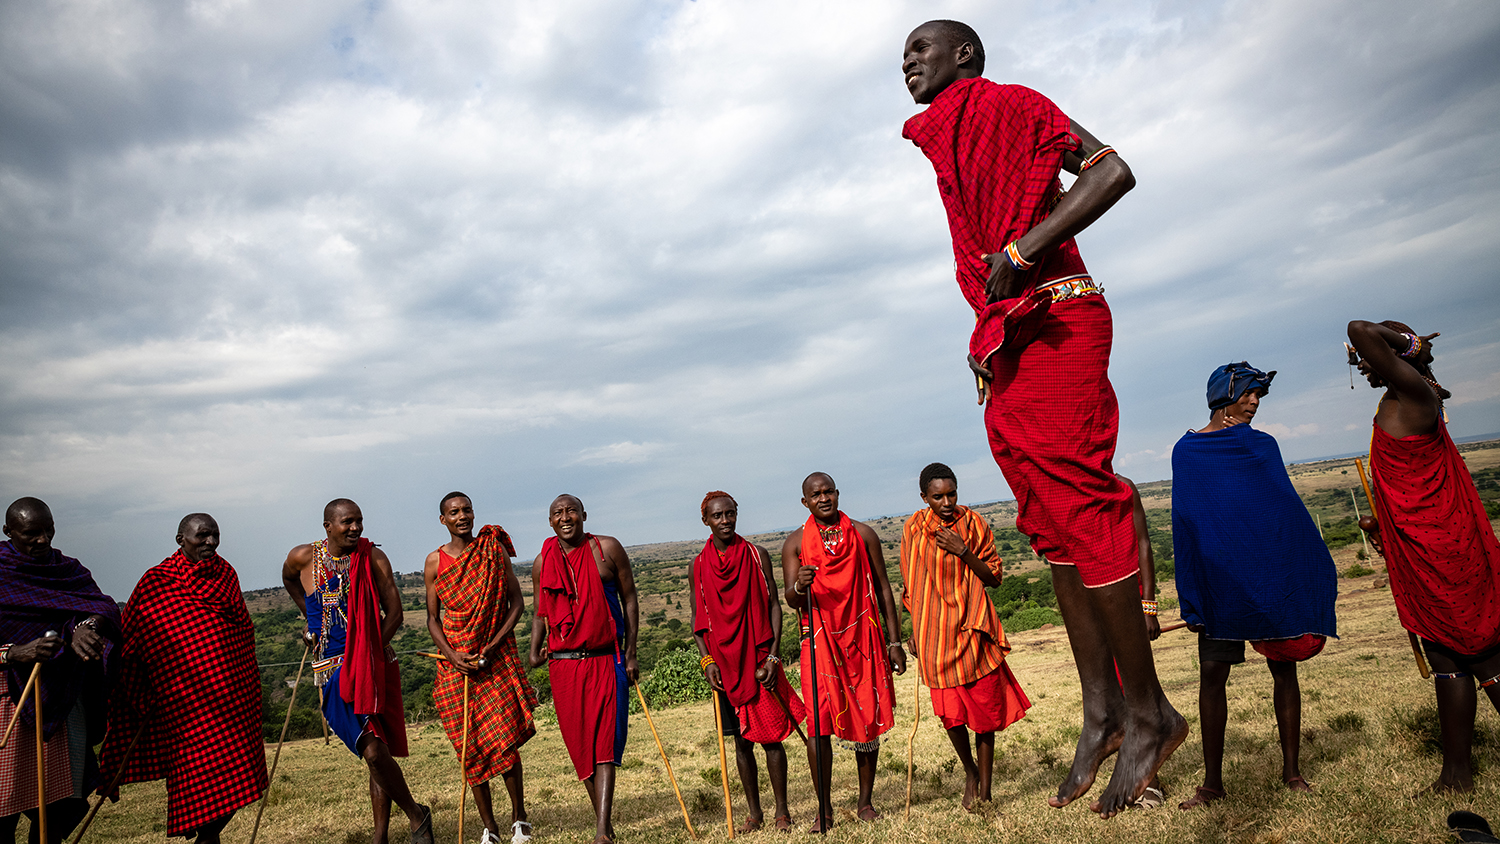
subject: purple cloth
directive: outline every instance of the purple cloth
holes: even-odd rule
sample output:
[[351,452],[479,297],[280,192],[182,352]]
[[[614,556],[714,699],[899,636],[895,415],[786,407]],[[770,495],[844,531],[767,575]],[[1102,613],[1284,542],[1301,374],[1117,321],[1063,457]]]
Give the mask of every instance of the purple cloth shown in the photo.
[[[54,549],[46,559],[37,559],[19,552],[11,541],[0,543],[0,644],[24,644],[42,637],[47,630],[55,630],[70,641],[75,624],[95,614],[105,619],[98,629],[108,640],[105,650],[106,665],[113,648],[112,641],[120,639],[121,617],[117,604],[100,590],[86,566]],[[84,663],[67,647],[59,655],[44,665],[41,675],[45,737],[50,737],[62,724],[82,693],[88,672]],[[30,664],[6,664],[10,700],[17,702],[33,668]],[[22,723],[34,724],[34,713],[22,702]]]

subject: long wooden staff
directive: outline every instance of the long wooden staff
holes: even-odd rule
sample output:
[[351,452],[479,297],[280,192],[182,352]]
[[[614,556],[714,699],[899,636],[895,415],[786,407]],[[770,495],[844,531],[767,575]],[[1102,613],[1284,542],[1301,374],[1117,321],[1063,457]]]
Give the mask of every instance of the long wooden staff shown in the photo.
[[[1414,632],[1408,631],[1409,640],[1420,675],[1424,679],[1430,679],[1430,671],[1421,647],[1420,641]],[[1374,504],[1370,484],[1361,460],[1356,458],[1356,465],[1358,472],[1367,501],[1371,516],[1376,518],[1376,508]]]
[[468,738],[470,719],[470,678],[467,674],[463,676],[463,708],[462,731],[460,760],[461,764],[460,779],[458,841],[464,841],[464,826],[468,787],[466,776],[467,762]]
[[0,750],[5,747],[18,723],[22,711],[28,697],[32,695],[33,688],[37,685],[43,662],[36,662],[23,689],[14,712],[4,734],[0,739]]
[[132,737],[106,790],[98,794],[91,808],[70,844],[79,844],[84,834],[91,824],[107,795],[113,793],[122,777],[132,752],[150,720],[151,713],[148,713]]
[[[792,714],[788,705],[779,692],[779,683],[769,690],[771,698],[775,701],[784,714],[793,725],[795,729],[805,746],[808,745],[809,741],[796,718]],[[782,676],[784,676],[784,671],[778,662],[778,671],[783,671]]]
[[[38,801],[39,841],[49,842],[46,801],[45,772],[44,721],[42,702],[42,688],[39,681],[32,685],[34,697],[34,711]],[[34,675],[38,673],[42,665],[39,661],[33,671]]]
[[1170,632],[1187,627],[1187,621],[1180,621],[1178,622],[1161,628],[1159,632],[1163,633]]
[[276,768],[279,762],[279,756],[287,734],[297,691],[311,646],[305,643],[305,647],[288,703],[282,731],[274,753],[271,767],[268,776],[268,786],[258,808],[252,834],[249,840],[251,844],[255,842],[264,809],[269,799],[270,794],[273,787]]
[[921,684],[920,673],[915,677],[914,692],[914,721],[908,740],[908,769],[905,820],[909,820],[912,797],[914,770],[914,743],[917,733],[920,720],[920,692]]
[[723,738],[723,720],[721,706],[718,693],[710,689],[714,704],[716,733],[717,732],[721,770],[721,780],[724,798],[726,821],[728,835],[731,841],[734,837],[734,828],[732,814],[732,806],[728,782],[727,763],[726,753]]
[[638,684],[632,684],[634,688],[655,740],[683,814],[684,820],[691,837],[695,840],[699,839],[692,825],[676,779],[666,753],[652,719],[643,694]]

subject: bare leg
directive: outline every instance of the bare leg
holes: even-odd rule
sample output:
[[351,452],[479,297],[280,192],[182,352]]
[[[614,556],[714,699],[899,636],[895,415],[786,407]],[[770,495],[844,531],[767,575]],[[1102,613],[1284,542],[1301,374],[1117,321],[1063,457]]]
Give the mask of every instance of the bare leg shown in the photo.
[[522,761],[518,757],[516,763],[502,774],[511,805],[511,814],[512,824],[517,821],[527,821],[525,803]]
[[965,784],[960,804],[967,810],[971,809],[977,794],[980,782],[980,773],[972,755],[969,740],[969,731],[965,725],[948,728],[947,733],[965,773]]
[[1279,737],[1283,755],[1283,779],[1294,791],[1312,791],[1301,775],[1299,761],[1300,751],[1301,697],[1296,662],[1268,660],[1267,665],[1273,677],[1273,698]]
[[369,734],[360,737],[359,745],[361,754],[368,766],[370,777],[372,804],[375,814],[377,832],[383,836],[378,839],[372,838],[373,844],[384,844],[384,826],[388,826],[390,803],[394,802],[406,816],[411,830],[416,831],[421,825],[426,816],[425,811],[414,800],[399,766],[391,755],[385,742]]
[[487,829],[498,834],[499,830],[494,817],[490,784],[487,782],[471,785],[470,790],[473,795],[478,815],[483,826]]
[[1205,771],[1203,787],[1217,793],[1224,793],[1222,768],[1227,720],[1227,680],[1231,671],[1231,663],[1209,660],[1201,663],[1199,708]]
[[789,817],[789,810],[787,802],[787,781],[788,761],[784,746],[779,742],[764,745],[767,767],[775,804],[775,817]]
[[[1474,678],[1468,676],[1456,678],[1435,678],[1435,685],[1443,760],[1442,773],[1432,787],[1434,791],[1468,792],[1473,790],[1472,771],[1470,758],[1477,703]],[[1460,664],[1434,649],[1429,649],[1427,654],[1434,672],[1449,674],[1469,671],[1470,666]]]
[[223,817],[210,821],[197,829],[196,833],[195,844],[220,844],[222,832],[232,818],[234,813],[232,812]]
[[[825,831],[832,826],[833,822],[831,803],[829,793],[831,780],[832,754],[831,738],[827,736],[811,738],[808,747],[808,758],[810,771],[819,772],[814,775],[815,797],[820,807],[827,806],[829,814],[824,815],[820,811],[811,831],[816,832],[820,830]],[[813,750],[814,746],[818,749],[819,758],[815,760]]]
[[615,766],[611,763],[596,763],[594,776],[584,781],[592,805],[596,813],[596,835],[594,841],[598,844],[602,842],[613,842],[614,832],[612,824],[612,806],[615,781]]
[[858,788],[857,817],[862,820],[877,820],[882,816],[873,808],[872,801],[874,780],[876,776],[878,759],[878,750],[874,751],[856,751],[855,756],[859,783]]
[[763,822],[763,813],[760,801],[758,781],[758,766],[754,754],[754,744],[735,734],[733,738],[735,749],[735,759],[738,772],[746,796],[748,818],[758,823]]
[[378,782],[372,768],[368,777],[373,819],[372,844],[388,844],[390,813],[392,802],[390,798]]
[[1074,565],[1051,565],[1054,587],[1081,682],[1084,721],[1070,772],[1048,804],[1056,808],[1063,807],[1085,794],[1093,785],[1098,768],[1107,757],[1119,750],[1124,738],[1124,698],[1114,670],[1114,660],[1109,649],[1109,634],[1093,611],[1088,593]]
[[992,800],[991,788],[995,740],[995,732],[978,733],[975,738],[979,782],[978,799],[988,802]]

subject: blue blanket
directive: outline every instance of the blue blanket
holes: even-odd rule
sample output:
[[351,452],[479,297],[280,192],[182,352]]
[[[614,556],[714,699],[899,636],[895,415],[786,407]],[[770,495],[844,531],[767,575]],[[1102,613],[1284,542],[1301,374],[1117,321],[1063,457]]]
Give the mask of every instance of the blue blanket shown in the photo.
[[1244,424],[1208,433],[1187,432],[1173,450],[1173,536],[1177,587],[1184,621],[1203,625],[1208,637],[1251,641],[1292,638],[1309,633],[1336,636],[1335,604],[1337,574],[1330,555],[1307,510],[1291,485],[1275,438]]

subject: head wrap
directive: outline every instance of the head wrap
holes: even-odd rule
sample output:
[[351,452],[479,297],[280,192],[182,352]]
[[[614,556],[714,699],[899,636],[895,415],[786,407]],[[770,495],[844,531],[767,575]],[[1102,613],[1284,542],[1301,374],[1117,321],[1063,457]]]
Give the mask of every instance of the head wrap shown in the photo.
[[1264,372],[1243,361],[1220,366],[1212,373],[1207,384],[1207,400],[1210,411],[1235,403],[1246,392],[1253,389],[1260,389],[1268,392],[1276,371]]

